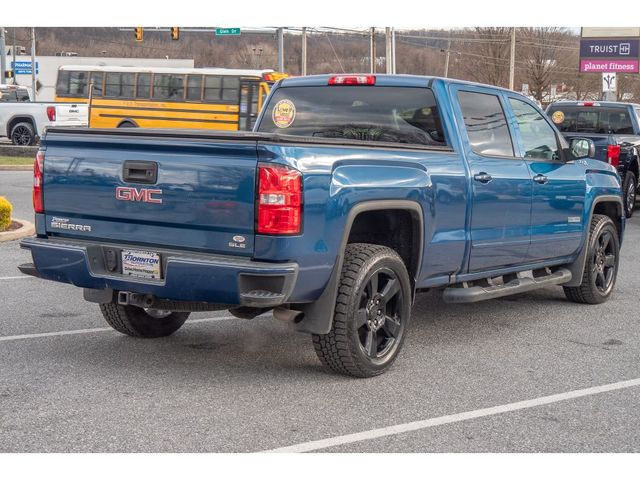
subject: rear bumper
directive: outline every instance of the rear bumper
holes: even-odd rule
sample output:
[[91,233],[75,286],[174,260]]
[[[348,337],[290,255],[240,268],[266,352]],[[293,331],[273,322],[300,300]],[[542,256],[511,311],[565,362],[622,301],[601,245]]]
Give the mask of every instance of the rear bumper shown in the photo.
[[[77,240],[32,237],[21,241],[21,247],[31,251],[33,264],[21,265],[21,272],[45,279],[72,284],[80,287],[98,290],[107,289],[153,295],[158,298],[171,300],[201,302],[258,307],[273,307],[286,303],[293,290],[298,272],[298,265],[294,263],[270,263],[253,261],[247,258],[205,254],[130,245],[102,243]],[[128,248],[153,251],[161,254],[163,279],[142,279],[122,275],[118,265],[110,272],[106,258],[120,258],[120,250]]]

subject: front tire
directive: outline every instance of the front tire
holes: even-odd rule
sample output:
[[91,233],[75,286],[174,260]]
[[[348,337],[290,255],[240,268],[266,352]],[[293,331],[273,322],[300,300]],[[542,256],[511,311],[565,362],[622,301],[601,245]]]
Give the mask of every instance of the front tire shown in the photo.
[[404,341],[410,317],[412,291],[409,276],[403,261],[395,251],[385,246],[359,243],[347,245],[340,281],[331,331],[324,335],[313,335],[313,343],[317,354],[322,363],[336,372],[357,377],[370,377],[378,375],[388,370],[397,357]]
[[607,301],[613,290],[617,276],[620,244],[617,230],[613,222],[609,217],[602,215],[593,215],[591,222],[585,262],[581,285],[577,287],[564,287],[564,293],[569,300],[577,303],[598,304]]
[[627,218],[630,218],[633,214],[635,206],[637,190],[638,186],[637,184],[637,180],[634,173],[630,171],[628,171],[625,176],[625,179],[623,187],[624,197],[625,214]]
[[105,319],[110,326],[119,332],[132,337],[151,338],[165,337],[172,334],[180,328],[186,321],[191,313],[187,312],[169,312],[147,309],[126,305],[121,305],[115,302],[100,304],[100,309]]

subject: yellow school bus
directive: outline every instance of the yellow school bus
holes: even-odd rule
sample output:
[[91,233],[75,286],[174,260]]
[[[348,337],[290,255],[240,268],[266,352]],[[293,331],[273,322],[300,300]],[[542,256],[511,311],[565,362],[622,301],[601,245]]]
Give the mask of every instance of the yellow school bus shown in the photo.
[[273,83],[288,75],[268,70],[253,70],[210,68],[190,68],[85,66],[63,66],[59,68],[56,86],[56,102],[89,103],[89,125],[93,128],[121,128],[126,127],[211,129],[216,130],[250,130]]

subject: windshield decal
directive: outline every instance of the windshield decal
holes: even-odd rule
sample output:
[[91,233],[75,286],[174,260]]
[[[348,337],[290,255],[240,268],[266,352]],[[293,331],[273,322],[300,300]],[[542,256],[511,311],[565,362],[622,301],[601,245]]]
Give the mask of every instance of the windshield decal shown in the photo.
[[564,122],[565,116],[563,112],[558,110],[553,113],[551,119],[552,117],[552,121],[556,124],[560,124]]
[[296,109],[294,103],[287,99],[283,99],[276,103],[273,109],[272,114],[273,123],[279,128],[287,128],[292,125],[295,118],[296,113]]

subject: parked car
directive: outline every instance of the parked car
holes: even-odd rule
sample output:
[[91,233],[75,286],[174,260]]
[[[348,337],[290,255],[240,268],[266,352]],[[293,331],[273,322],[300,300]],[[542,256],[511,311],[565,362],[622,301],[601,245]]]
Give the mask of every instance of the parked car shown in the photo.
[[58,103],[32,102],[27,101],[13,102],[4,102],[0,103],[0,137],[7,136],[14,145],[34,145],[47,127],[64,126],[79,126],[86,127],[88,123],[88,106],[84,104]]
[[612,165],[616,168],[622,179],[625,211],[627,217],[631,217],[635,207],[639,176],[640,148],[640,105],[620,102],[572,102],[564,101],[551,104],[547,109],[547,113],[562,133],[568,140],[579,137],[592,139],[596,148],[595,157]]
[[169,335],[179,329],[192,311],[229,309],[234,316],[249,319],[267,311],[301,331],[310,333],[319,359],[336,372],[363,377],[381,374],[394,362],[406,337],[415,294],[426,289],[441,289],[447,302],[474,302],[555,285],[562,286],[569,301],[590,304],[606,302],[614,289],[625,222],[620,180],[613,166],[593,159],[593,140],[574,138],[569,145],[540,109],[524,96],[505,89],[447,79],[396,75],[325,75],[286,79],[275,85],[252,133],[123,129],[49,129],[33,168],[37,236],[22,241],[21,246],[30,250],[34,262],[19,266],[23,273],[84,288],[85,299],[99,304],[103,316],[114,329],[127,335],[150,338]]

